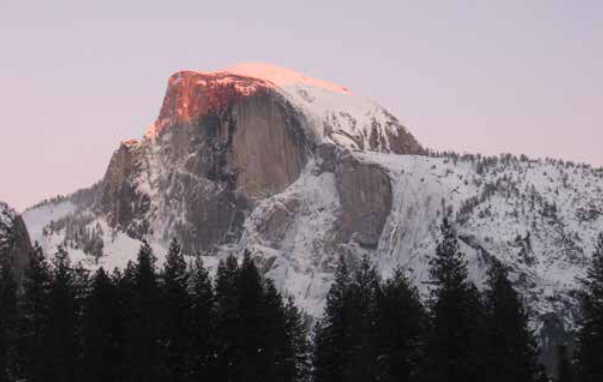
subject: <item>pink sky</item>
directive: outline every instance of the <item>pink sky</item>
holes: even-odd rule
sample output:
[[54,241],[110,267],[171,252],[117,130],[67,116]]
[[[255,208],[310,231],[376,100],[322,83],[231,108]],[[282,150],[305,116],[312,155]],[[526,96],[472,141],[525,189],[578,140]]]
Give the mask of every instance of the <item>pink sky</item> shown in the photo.
[[482,1],[457,0],[291,1],[108,0],[95,2],[71,0],[0,0],[0,198],[20,209],[43,199],[87,186],[102,178],[110,157],[121,139],[141,137],[157,116],[169,75],[180,69],[213,70],[229,67],[244,61],[264,61],[344,86],[357,94],[376,100],[396,115],[427,147],[490,154],[509,152],[537,157],[550,156],[603,165],[603,1],[534,0]]

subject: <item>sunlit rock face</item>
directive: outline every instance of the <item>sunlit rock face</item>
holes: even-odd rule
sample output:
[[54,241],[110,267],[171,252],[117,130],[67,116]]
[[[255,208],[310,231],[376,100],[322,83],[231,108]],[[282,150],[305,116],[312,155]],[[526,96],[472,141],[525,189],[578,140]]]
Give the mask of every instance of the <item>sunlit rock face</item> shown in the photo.
[[184,71],[176,73],[169,78],[167,90],[156,125],[159,133],[165,127],[187,123],[191,123],[209,114],[218,113],[226,109],[234,103],[261,90],[273,86],[266,81],[254,78],[238,76],[227,72],[220,72],[213,74],[191,71]]
[[15,275],[18,280],[22,279],[24,271],[28,267],[29,263],[31,249],[31,244],[29,235],[23,219],[11,208],[6,204],[0,201],[0,257],[4,261],[5,257],[9,257],[9,261],[11,261],[15,271]]
[[[323,81],[312,79],[284,69],[252,64],[220,72],[204,72],[186,71],[176,73],[170,79],[159,117],[141,141],[125,141],[114,154],[102,184],[94,209],[104,215],[111,228],[120,230],[135,238],[154,237],[163,242],[176,235],[189,251],[211,252],[218,246],[238,241],[248,214],[259,201],[282,192],[297,180],[309,161],[317,156],[317,147],[326,145],[343,149],[416,154],[422,152],[422,148],[405,128],[392,116],[379,106],[354,96],[346,89]],[[391,204],[391,187],[386,176],[373,168],[369,169],[348,159],[337,172],[342,199],[341,232],[336,235],[338,242],[346,241],[354,236],[363,244],[375,246]],[[354,194],[364,186],[367,190],[360,193]]]
[[[245,218],[245,214],[255,201],[282,191],[297,178],[308,160],[311,148],[301,125],[304,121],[281,96],[267,89],[262,89],[230,104],[224,109],[209,112],[195,119],[190,123],[177,123],[166,128],[148,144],[154,146],[158,166],[150,171],[156,171],[157,189],[166,190],[165,198],[158,199],[157,213],[164,232],[170,232],[172,228],[185,243],[196,243],[189,249],[207,251],[218,244],[238,239]],[[174,215],[174,210],[182,211],[183,215]]]
[[251,98],[258,93],[264,94],[271,93],[290,105],[303,119],[302,127],[309,140],[315,143],[327,142],[354,149],[402,154],[417,154],[423,151],[416,139],[399,123],[395,117],[377,104],[353,94],[346,88],[320,80],[314,79],[289,70],[262,64],[243,64],[226,70],[213,72],[185,71],[175,73],[168,81],[168,88],[158,118],[147,135],[161,134],[167,128],[197,121],[208,115],[224,113],[241,100]]

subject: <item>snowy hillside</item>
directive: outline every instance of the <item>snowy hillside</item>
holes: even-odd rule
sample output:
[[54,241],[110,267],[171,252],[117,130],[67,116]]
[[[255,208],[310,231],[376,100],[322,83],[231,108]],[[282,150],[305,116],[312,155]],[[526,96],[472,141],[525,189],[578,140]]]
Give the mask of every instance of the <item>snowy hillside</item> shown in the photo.
[[[352,242],[342,246],[357,256],[368,252],[385,277],[397,266],[404,266],[423,290],[427,291],[428,263],[436,244],[443,203],[453,208],[463,246],[469,258],[472,278],[480,285],[483,280],[489,259],[493,257],[512,267],[514,280],[529,301],[535,318],[554,312],[561,313],[568,326],[573,322],[572,309],[573,303],[569,293],[576,285],[576,278],[582,274],[592,251],[596,236],[603,228],[603,171],[561,162],[522,160],[517,158],[435,157],[365,153],[353,153],[363,161],[379,164],[387,170],[393,180],[394,202],[377,247],[367,249]],[[261,201],[251,213],[240,240],[221,247],[207,260],[214,265],[217,258],[249,248],[262,260],[266,270],[283,290],[292,295],[313,315],[319,315],[332,277],[333,265],[341,248],[328,248],[329,237],[334,231],[340,204],[333,174],[326,172],[318,173],[317,164],[313,162],[308,165],[300,178],[283,192]],[[66,240],[64,229],[43,236],[40,228],[69,216],[75,210],[69,200],[54,205],[28,211],[24,216],[33,236],[49,249]],[[139,242],[120,232],[112,231],[102,218],[95,218],[87,227],[101,226],[106,250],[98,263],[107,267],[122,266],[135,256]],[[276,233],[272,230],[269,238],[262,232],[276,209],[290,215]],[[96,260],[76,247],[70,248],[74,256],[95,268]],[[159,258],[166,251],[158,241],[155,245]]]
[[[388,170],[394,185],[394,204],[376,249],[353,248],[355,253],[369,253],[386,278],[398,266],[404,266],[425,292],[428,287],[428,262],[434,252],[444,203],[454,210],[462,245],[470,261],[471,277],[481,286],[488,264],[492,256],[510,266],[517,286],[527,297],[536,319],[552,312],[561,313],[568,326],[573,322],[572,302],[569,293],[576,285],[576,277],[581,275],[593,249],[597,233],[603,231],[603,171],[551,161],[532,161],[509,157],[498,159],[406,156],[356,153],[363,161],[380,164]],[[333,227],[338,208],[338,200],[331,174],[326,173],[316,176],[308,170],[290,189],[261,203],[252,214],[242,246],[252,247],[268,259],[274,256],[279,264],[270,272],[285,290],[289,290],[313,313],[318,313],[330,280],[333,260],[324,246],[326,236]],[[267,247],[256,231],[267,211],[300,199],[303,206],[291,227],[282,227],[287,231],[277,246]]]
[[455,211],[458,232],[469,258],[473,277],[479,285],[483,280],[485,268],[491,256],[512,267],[516,285],[523,293],[536,317],[551,312],[560,313],[568,325],[573,321],[572,303],[568,293],[576,286],[577,277],[581,276],[593,251],[597,236],[603,229],[603,171],[561,162],[520,160],[514,157],[502,157],[498,159],[401,157],[377,155],[366,155],[367,160],[377,161],[389,169],[396,180],[396,196],[393,209],[380,242],[378,259],[381,268],[385,273],[398,263],[409,269],[420,284],[424,285],[427,280],[426,264],[435,247],[434,233],[443,201]]
[[428,155],[414,137],[387,111],[344,88],[279,68],[255,64],[247,64],[224,71],[212,72],[182,71],[171,76],[159,116],[143,139],[123,142],[113,155],[104,178],[89,189],[33,207],[23,215],[32,236],[50,254],[60,245],[67,247],[73,258],[91,269],[121,267],[134,258],[142,239],[149,241],[161,262],[171,238],[178,237],[187,253],[202,255],[212,270],[223,257],[249,249],[264,272],[274,279],[281,292],[294,297],[310,316],[320,317],[338,257],[344,255],[352,265],[365,254],[373,260],[385,278],[398,266],[405,268],[424,294],[429,290],[428,267],[438,239],[438,227],[445,207],[453,210],[462,248],[467,254],[472,279],[481,287],[489,264],[496,259],[511,267],[513,280],[530,305],[533,326],[538,329],[543,343],[555,343],[575,322],[572,292],[591,255],[597,234],[603,230],[603,170],[584,165],[506,156],[491,158],[469,155]]

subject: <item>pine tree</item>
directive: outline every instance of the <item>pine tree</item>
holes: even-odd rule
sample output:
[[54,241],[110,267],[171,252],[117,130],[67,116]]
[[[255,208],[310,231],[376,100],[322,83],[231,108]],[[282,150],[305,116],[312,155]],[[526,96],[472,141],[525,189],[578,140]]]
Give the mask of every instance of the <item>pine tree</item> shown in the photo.
[[30,255],[30,263],[25,273],[23,288],[23,294],[20,300],[18,357],[20,362],[18,373],[19,377],[30,382],[42,382],[47,380],[47,371],[50,366],[50,350],[48,346],[49,320],[49,296],[51,277],[50,267],[40,247],[36,244]]
[[542,368],[538,362],[538,352],[535,340],[528,326],[529,317],[518,293],[513,287],[508,277],[508,271],[501,263],[496,261],[492,264],[488,274],[488,288],[485,294],[486,316],[485,322],[486,346],[484,365],[485,379],[494,382],[505,382],[511,380],[521,382],[532,382],[539,381],[542,376]]
[[16,366],[16,338],[15,334],[17,329],[17,285],[15,277],[16,276],[12,265],[12,260],[9,256],[5,256],[0,261],[0,382],[6,382],[14,380],[17,371]]
[[436,249],[436,255],[431,264],[430,275],[434,288],[431,294],[431,304],[432,326],[428,341],[428,354],[427,375],[429,381],[475,381],[479,380],[482,349],[481,343],[482,311],[479,294],[475,285],[468,280],[468,270],[465,255],[461,252],[455,231],[450,222],[448,214],[443,217],[441,228],[442,238]]
[[379,350],[375,336],[377,329],[377,313],[376,296],[379,289],[379,279],[369,259],[365,256],[362,260],[357,270],[353,275],[349,291],[349,333],[348,337],[351,345],[350,356],[345,374],[346,381],[368,382],[377,380],[380,371],[378,363]]
[[578,380],[581,382],[590,382],[603,381],[603,364],[601,356],[603,353],[603,234],[601,234],[598,239],[595,251],[592,257],[591,262],[586,274],[586,278],[581,281],[582,287],[579,297],[581,308],[581,317],[579,321],[579,328],[577,338],[577,349],[576,353],[577,373]]
[[79,370],[81,349],[79,335],[81,312],[81,299],[85,281],[80,278],[80,274],[71,264],[68,253],[61,246],[52,261],[51,280],[48,297],[49,309],[49,323],[47,335],[49,340],[47,346],[51,353],[50,363],[46,380],[53,382],[69,382],[76,381],[79,376]]
[[187,365],[188,357],[188,349],[190,341],[191,324],[190,320],[191,306],[191,299],[188,292],[189,274],[186,262],[179,244],[175,238],[170,244],[162,276],[162,346],[170,381],[181,382],[187,380],[188,374]]
[[217,271],[215,293],[216,314],[215,318],[216,328],[216,356],[215,369],[216,375],[220,376],[220,381],[233,382],[237,381],[235,371],[231,366],[237,362],[238,352],[237,344],[238,342],[237,336],[240,319],[238,310],[237,285],[240,270],[236,258],[230,256],[224,261],[220,261]]
[[135,316],[135,310],[132,303],[136,295],[136,284],[135,280],[136,268],[135,264],[130,260],[123,272],[117,269],[114,270],[111,276],[112,281],[115,286],[117,292],[116,311],[116,325],[115,329],[118,343],[116,346],[117,353],[115,357],[116,362],[113,367],[117,376],[116,380],[121,381],[126,381],[131,380],[132,371],[129,363],[130,361],[129,353],[131,336],[129,331],[131,326],[134,325],[133,320]]
[[429,328],[429,318],[420,298],[417,288],[412,286],[410,282],[406,277],[403,270],[399,268],[394,271],[393,277],[385,282],[380,289],[376,299],[377,308],[376,341],[377,345],[380,350],[379,363],[381,376],[380,381],[418,381],[421,375],[421,367],[425,354],[425,337]]
[[211,280],[200,256],[198,256],[193,265],[190,278],[190,292],[192,300],[191,317],[191,342],[189,350],[189,364],[191,368],[191,376],[193,381],[200,381],[204,379],[210,381],[220,379],[215,373],[214,349],[216,345],[215,342],[215,298]]
[[569,351],[567,345],[559,345],[557,348],[558,361],[557,368],[557,377],[556,382],[573,382],[574,378],[571,361],[568,353]]
[[126,353],[127,372],[126,380],[134,382],[146,382],[166,380],[166,371],[162,363],[162,356],[160,350],[160,332],[159,311],[160,293],[155,266],[156,260],[148,243],[144,242],[139,251],[136,263],[133,270],[133,275],[130,305],[128,312],[128,335]]
[[121,309],[118,290],[115,279],[110,277],[102,267],[94,275],[91,282],[91,290],[85,301],[84,320],[82,335],[83,348],[82,367],[82,380],[88,382],[99,382],[119,380],[123,353],[123,315]]
[[292,298],[289,298],[285,306],[286,329],[288,334],[288,351],[286,361],[287,367],[292,369],[292,377],[291,381],[300,382],[309,382],[311,379],[311,349],[308,337],[308,332],[303,313],[296,306]]
[[260,358],[264,365],[265,369],[264,380],[274,382],[291,382],[295,381],[295,357],[290,336],[291,334],[288,329],[285,308],[282,297],[278,292],[272,280],[264,280],[264,296],[260,308],[261,319],[262,323],[260,328],[265,334],[263,347],[264,349]]
[[354,346],[352,341],[353,335],[350,331],[350,313],[351,309],[350,292],[351,279],[345,259],[341,256],[336,272],[334,282],[330,289],[326,299],[326,307],[322,318],[315,327],[313,357],[313,369],[312,373],[314,382],[344,382]]
[[249,253],[246,252],[238,275],[235,292],[237,300],[237,308],[238,324],[235,328],[235,362],[231,365],[237,381],[261,381],[265,379],[267,371],[266,364],[268,349],[266,323],[264,291],[262,279]]
[[243,382],[248,381],[282,382],[295,381],[298,374],[296,369],[294,344],[288,324],[285,306],[281,297],[270,280],[265,280],[259,272],[249,252],[246,251],[242,264],[239,268],[235,259],[230,257],[219,265],[216,283],[216,325],[218,353],[216,375],[221,376],[219,380]]

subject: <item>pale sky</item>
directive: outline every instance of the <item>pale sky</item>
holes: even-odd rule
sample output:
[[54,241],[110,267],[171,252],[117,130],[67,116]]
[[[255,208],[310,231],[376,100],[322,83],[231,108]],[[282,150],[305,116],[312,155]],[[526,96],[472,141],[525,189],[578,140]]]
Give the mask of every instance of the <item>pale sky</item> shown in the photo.
[[549,156],[603,165],[603,0],[369,0],[362,1],[306,0],[229,0],[98,0],[0,0],[0,198],[20,210],[45,198],[91,185],[102,177],[112,154],[122,139],[141,137],[158,113],[169,75],[180,69],[213,70],[250,60],[282,66],[350,88],[353,92],[379,102],[399,118],[426,147],[491,154],[509,152],[537,157]]

